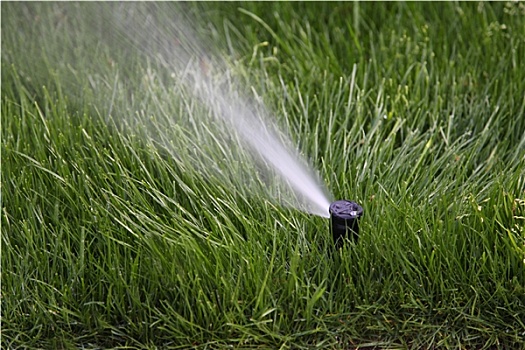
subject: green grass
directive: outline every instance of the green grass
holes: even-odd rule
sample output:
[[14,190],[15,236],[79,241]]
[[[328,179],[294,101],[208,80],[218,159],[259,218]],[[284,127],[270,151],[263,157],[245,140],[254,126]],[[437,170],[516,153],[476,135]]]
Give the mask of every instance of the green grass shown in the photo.
[[243,150],[222,148],[213,137],[220,126],[191,122],[209,114],[148,58],[132,55],[120,45],[110,46],[96,40],[89,14],[98,4],[2,3],[1,172],[2,179],[1,264],[2,348],[329,348],[338,349],[361,348],[525,348],[525,68],[525,6],[522,2],[498,3],[187,3],[184,8],[199,18],[199,35],[213,37],[219,53],[232,63],[231,73],[250,84],[304,155],[308,157],[336,198],[355,199],[365,207],[359,243],[348,242],[340,252],[332,252],[328,220],[280,206],[260,177],[254,176],[257,166]]

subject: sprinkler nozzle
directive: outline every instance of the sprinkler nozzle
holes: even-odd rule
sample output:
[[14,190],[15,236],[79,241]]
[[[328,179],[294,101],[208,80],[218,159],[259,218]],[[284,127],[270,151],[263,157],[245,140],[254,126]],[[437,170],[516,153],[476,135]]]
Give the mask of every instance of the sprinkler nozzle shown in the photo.
[[363,208],[355,202],[347,200],[339,200],[332,203],[329,208],[331,219],[331,229],[335,246],[337,248],[341,247],[345,238],[349,238],[356,242],[357,242],[359,235],[358,219],[363,215]]

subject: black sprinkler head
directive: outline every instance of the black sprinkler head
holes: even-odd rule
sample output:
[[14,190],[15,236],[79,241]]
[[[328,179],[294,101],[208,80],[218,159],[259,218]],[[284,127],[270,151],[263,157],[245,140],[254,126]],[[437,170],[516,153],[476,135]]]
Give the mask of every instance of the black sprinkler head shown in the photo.
[[355,202],[346,200],[339,200],[332,203],[329,208],[331,219],[331,229],[335,246],[337,248],[341,247],[345,238],[351,239],[357,243],[359,232],[358,220],[363,214],[363,208]]

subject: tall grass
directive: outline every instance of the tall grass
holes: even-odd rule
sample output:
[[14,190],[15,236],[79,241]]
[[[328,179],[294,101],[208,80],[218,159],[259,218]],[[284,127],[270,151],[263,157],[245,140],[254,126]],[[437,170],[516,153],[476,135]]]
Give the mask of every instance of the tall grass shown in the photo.
[[[257,164],[241,149],[230,150],[214,138],[216,125],[191,123],[207,113],[181,86],[146,58],[131,54],[118,45],[110,47],[93,39],[93,19],[86,15],[98,4],[2,3],[2,257],[2,348],[56,348],[155,348],[358,348],[520,348],[525,346],[525,72],[525,8],[522,3],[188,3],[182,8],[197,18],[199,33],[224,44],[216,49],[232,63],[232,72],[249,84],[256,98],[263,100],[303,154],[309,157],[336,198],[355,199],[365,207],[360,239],[334,252],[327,220],[276,205],[269,194],[264,178],[256,176]],[[163,138],[152,138],[143,125],[157,126]]]

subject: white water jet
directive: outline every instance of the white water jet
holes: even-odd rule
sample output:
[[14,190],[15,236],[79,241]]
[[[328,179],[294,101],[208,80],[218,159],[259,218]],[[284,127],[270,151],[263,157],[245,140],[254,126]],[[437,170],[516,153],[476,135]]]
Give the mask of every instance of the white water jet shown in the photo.
[[[329,217],[329,200],[324,187],[317,176],[309,168],[306,162],[271,121],[269,113],[260,106],[255,106],[235,88],[236,84],[231,82],[230,74],[225,64],[210,56],[209,48],[213,48],[213,43],[199,41],[187,22],[177,10],[182,9],[176,4],[163,4],[141,3],[123,3],[115,6],[111,4],[100,7],[105,14],[111,13],[111,18],[118,40],[123,40],[151,59],[157,60],[166,70],[176,72],[177,77],[182,77],[184,85],[202,102],[211,110],[216,118],[226,123],[236,132],[240,140],[262,159],[271,172],[277,174],[280,178],[292,191],[295,197],[293,200],[280,198],[281,202],[307,212],[324,217]],[[217,75],[227,77],[228,84],[224,84],[212,78]],[[203,65],[212,66],[211,72]]]

